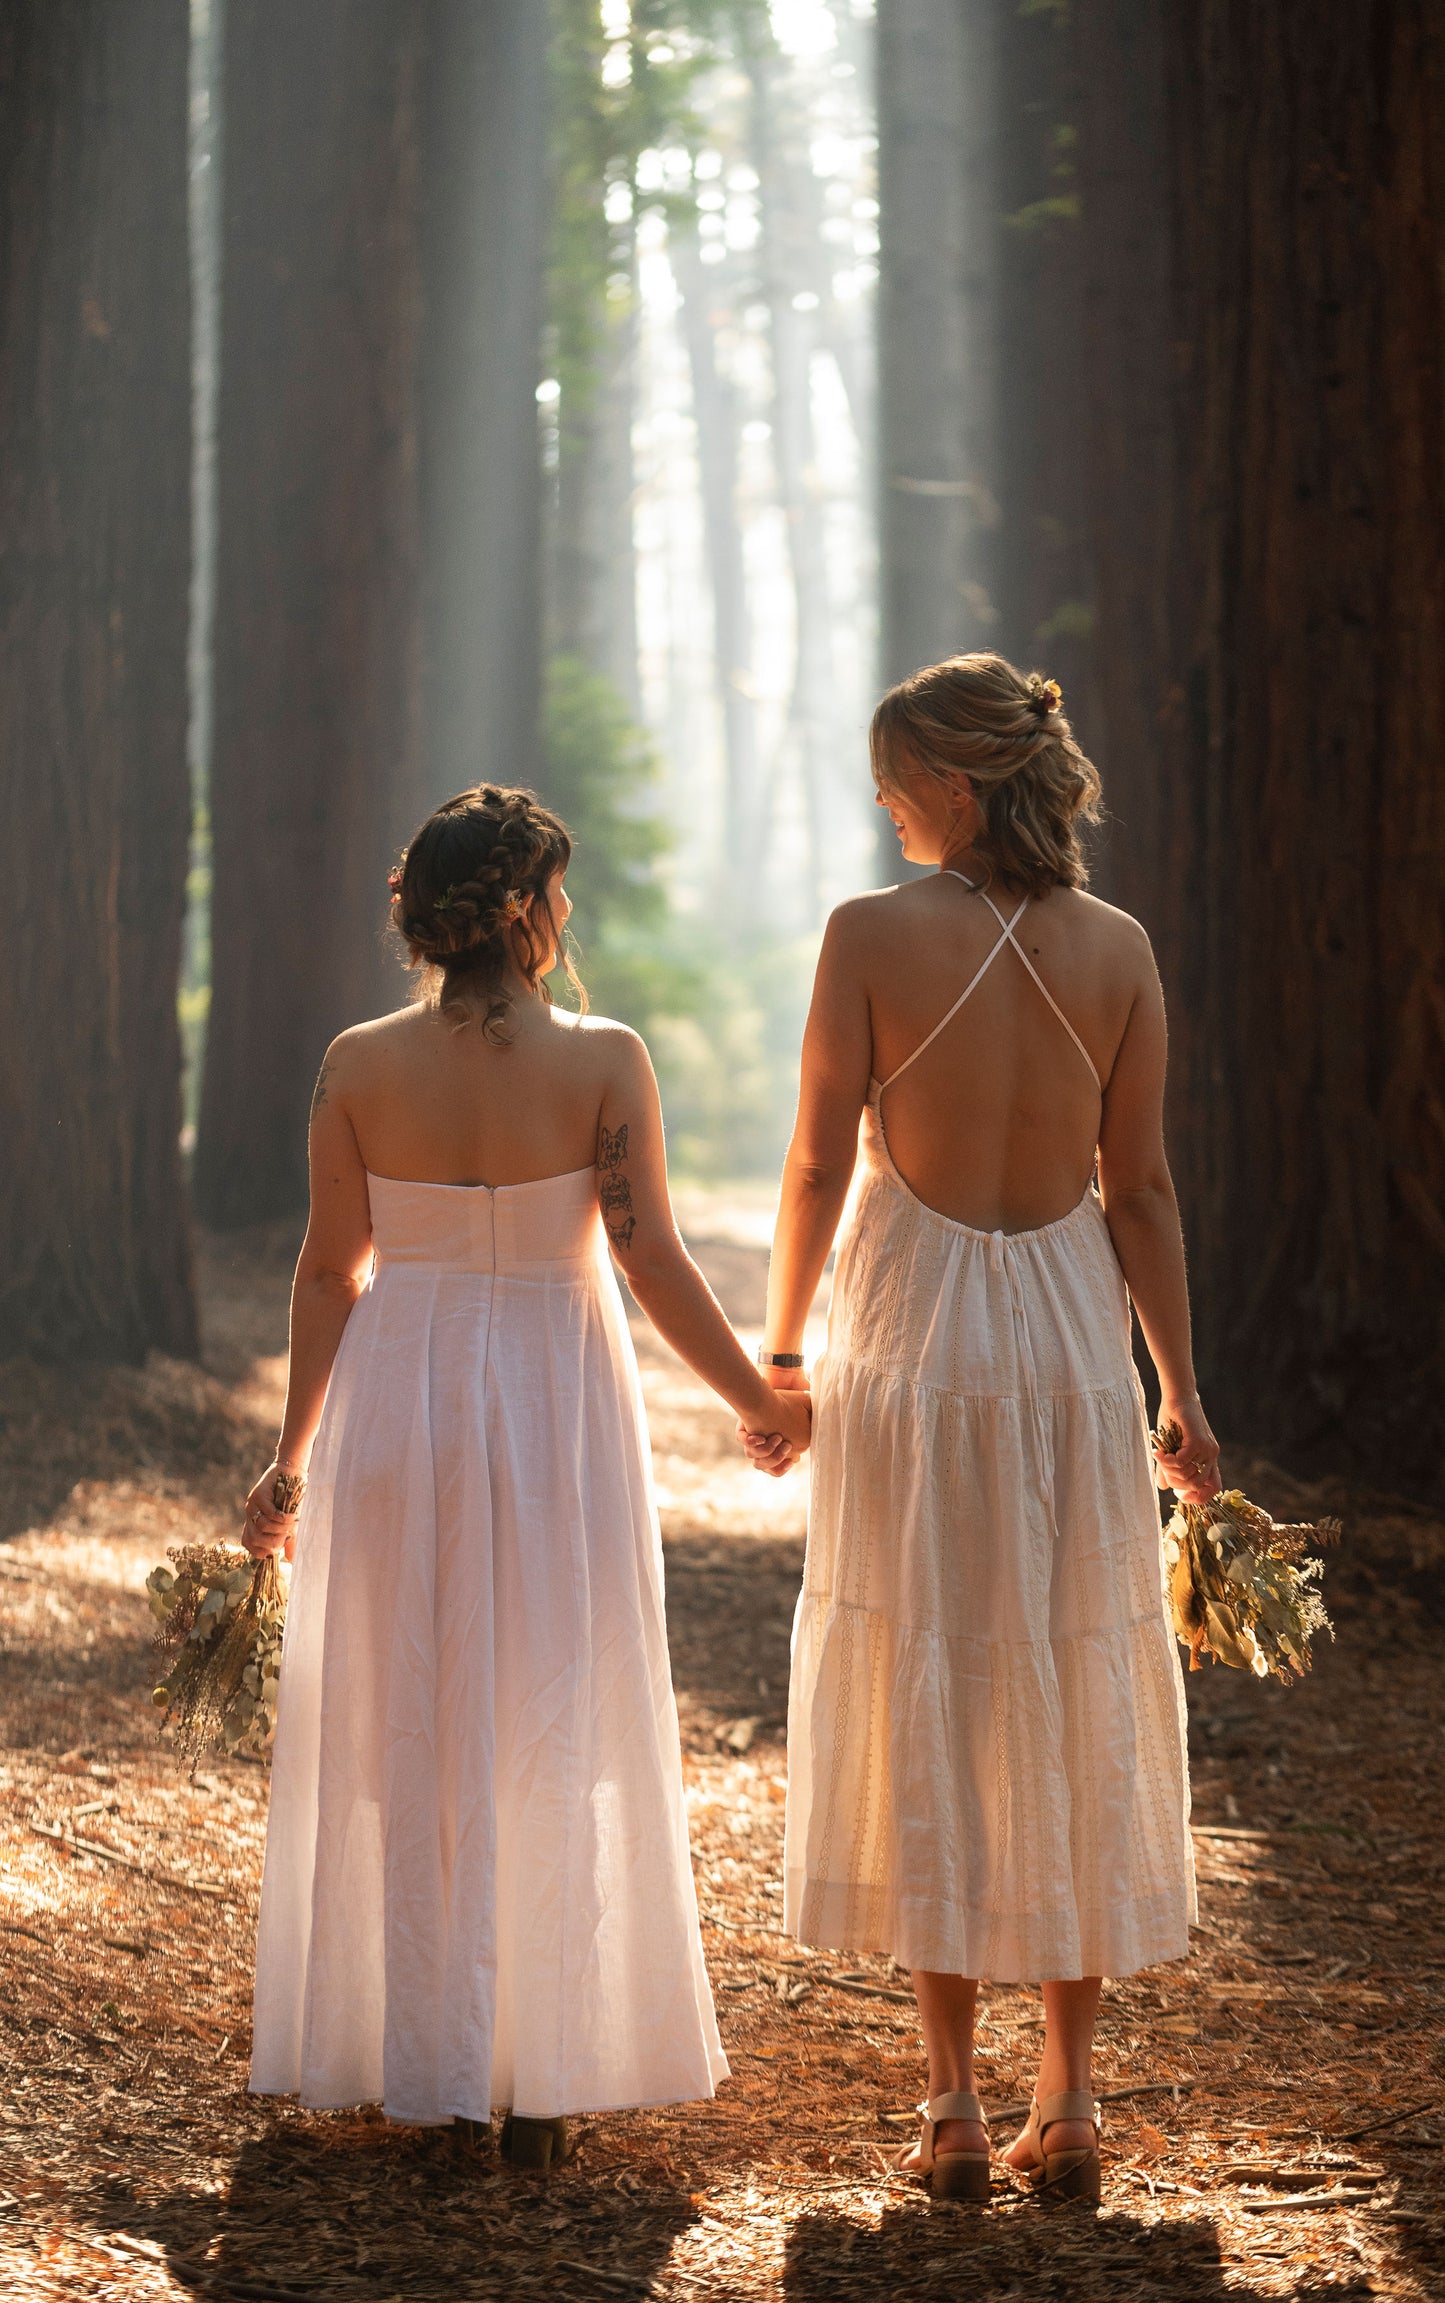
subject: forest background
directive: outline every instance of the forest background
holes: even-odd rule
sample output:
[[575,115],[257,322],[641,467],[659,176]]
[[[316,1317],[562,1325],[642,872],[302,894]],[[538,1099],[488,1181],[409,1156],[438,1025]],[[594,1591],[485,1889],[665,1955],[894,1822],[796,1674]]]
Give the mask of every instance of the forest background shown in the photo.
[[1292,1459],[1439,1496],[1445,1337],[1445,455],[1445,24],[1414,0],[497,0],[15,0],[0,22],[0,808],[10,888],[0,921],[0,1353],[75,1363],[196,1351],[190,1210],[220,1232],[294,1217],[304,1195],[304,1109],[326,1039],[405,990],[382,933],[386,869],[426,806],[479,776],[535,783],[577,830],[577,930],[595,1002],[642,1027],[657,1054],[680,1171],[771,1177],[786,1137],[810,964],[828,904],[897,867],[875,838],[862,733],[878,685],[950,650],[988,643],[1056,675],[1110,800],[1094,883],[1150,927],[1174,1015],[1171,1140],[1191,1250],[1203,1386],[1222,1428]]

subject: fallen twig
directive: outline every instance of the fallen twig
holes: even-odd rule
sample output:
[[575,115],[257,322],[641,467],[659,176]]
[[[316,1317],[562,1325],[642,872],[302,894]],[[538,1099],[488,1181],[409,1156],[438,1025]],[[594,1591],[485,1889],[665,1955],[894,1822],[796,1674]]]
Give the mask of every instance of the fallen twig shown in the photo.
[[1374,2194],[1372,2190],[1358,2189],[1346,2191],[1324,2191],[1290,2194],[1267,2200],[1243,2200],[1236,2203],[1240,2211],[1253,2214],[1287,2212],[1303,2208],[1366,2205],[1373,2203]]
[[1416,2115],[1423,2115],[1437,2108],[1440,2098],[1432,2098],[1377,2119],[1345,2134],[1330,2137],[1331,2143],[1350,2143]]
[[154,1869],[113,1849],[66,1832],[61,1825],[50,1826],[32,1820],[28,1827],[39,1835],[92,1857],[129,1869],[152,1882],[219,1900],[232,1901],[225,1889],[210,1884],[186,1880],[176,1875]]
[[[1180,2079],[1143,2084],[1112,2090],[1100,2090],[1096,2099],[1101,2103],[1118,2102],[1136,2097],[1162,2093],[1175,2094],[1187,2092],[1203,2085],[1201,2081]],[[987,2124],[1000,2123],[1026,2115],[1031,2107],[1027,2100],[1006,2105],[987,2115]]]
[[823,1974],[813,1978],[814,1982],[822,1983],[846,1992],[907,2004],[916,2004],[914,1993],[875,1983],[865,1977],[835,1974]]

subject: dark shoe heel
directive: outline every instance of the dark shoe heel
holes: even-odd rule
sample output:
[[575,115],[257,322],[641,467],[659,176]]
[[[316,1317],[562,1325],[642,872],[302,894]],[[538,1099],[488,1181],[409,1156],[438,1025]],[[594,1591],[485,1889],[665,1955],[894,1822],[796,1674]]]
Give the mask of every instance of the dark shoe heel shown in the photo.
[[531,2172],[547,2172],[567,2157],[570,2149],[565,2116],[549,2120],[521,2117],[509,2112],[504,2120],[500,2145],[501,2153],[516,2170]]

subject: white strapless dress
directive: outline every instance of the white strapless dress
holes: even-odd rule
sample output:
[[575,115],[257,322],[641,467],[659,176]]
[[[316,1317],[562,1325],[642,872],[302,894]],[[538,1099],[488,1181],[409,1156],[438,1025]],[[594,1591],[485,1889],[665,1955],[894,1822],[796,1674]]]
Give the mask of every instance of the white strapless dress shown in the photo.
[[588,1169],[519,1186],[466,1188],[370,1179],[376,1272],[349,1320],[335,1365],[300,1519],[286,1633],[258,1938],[252,2089],[331,2107],[377,2101],[398,2120],[486,2119],[502,2104],[535,2118],[707,2097],[726,2072],[703,1961],[688,1845],[663,1609],[661,1552],[640,1383]]

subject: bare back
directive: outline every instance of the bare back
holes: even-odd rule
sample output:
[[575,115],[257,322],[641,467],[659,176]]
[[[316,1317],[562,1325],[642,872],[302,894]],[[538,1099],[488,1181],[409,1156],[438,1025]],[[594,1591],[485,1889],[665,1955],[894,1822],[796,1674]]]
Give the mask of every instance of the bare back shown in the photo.
[[988,896],[947,871],[845,907],[857,989],[866,1004],[872,1098],[879,1110],[890,1156],[908,1186],[930,1209],[980,1229],[1016,1232],[1051,1223],[1078,1205],[1093,1173],[1122,1048],[1155,974],[1146,939],[1135,921],[1079,891],[1059,887],[1030,901],[997,889]]
[[364,1169],[374,1176],[432,1184],[501,1187],[566,1174],[595,1165],[601,1107],[617,1063],[619,1026],[570,1015],[533,999],[517,999],[511,1008],[509,1044],[498,1046],[473,1023],[459,1030],[435,1009],[417,1006],[346,1032],[332,1047],[318,1085],[318,1098],[336,1097],[349,1120]]

